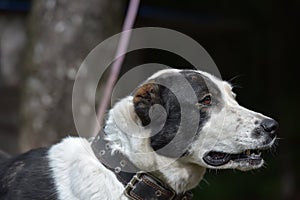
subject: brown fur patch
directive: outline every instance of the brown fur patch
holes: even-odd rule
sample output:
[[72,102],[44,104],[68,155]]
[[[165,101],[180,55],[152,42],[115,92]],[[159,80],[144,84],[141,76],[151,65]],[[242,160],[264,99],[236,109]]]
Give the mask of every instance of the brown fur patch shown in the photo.
[[154,83],[148,83],[146,84],[145,84],[138,89],[135,94],[133,100],[134,104],[135,104],[141,101],[143,97],[144,98],[150,96],[154,89]]
[[159,85],[158,85],[154,82],[149,82],[144,84],[137,89],[133,98],[133,100],[135,111],[144,126],[148,125],[149,124],[151,120],[149,116],[149,112],[151,107],[155,104],[159,104],[160,102],[159,89]]

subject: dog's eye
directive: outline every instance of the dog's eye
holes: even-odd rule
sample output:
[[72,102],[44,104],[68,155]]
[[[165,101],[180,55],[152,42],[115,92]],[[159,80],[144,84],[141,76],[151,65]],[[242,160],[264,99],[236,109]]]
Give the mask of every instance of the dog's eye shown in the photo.
[[201,104],[206,105],[210,105],[211,103],[211,96],[209,95],[205,96],[200,102]]

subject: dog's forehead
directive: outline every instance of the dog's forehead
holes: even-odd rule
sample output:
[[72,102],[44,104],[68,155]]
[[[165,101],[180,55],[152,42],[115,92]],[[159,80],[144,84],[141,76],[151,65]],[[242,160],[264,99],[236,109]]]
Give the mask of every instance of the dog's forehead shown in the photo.
[[191,70],[190,71],[186,70],[182,71],[181,70],[180,74],[184,75],[184,76],[192,86],[196,93],[198,92],[209,93],[215,95],[220,95],[220,86],[218,85],[216,80],[214,80],[209,76],[199,71],[195,71]]
[[197,70],[186,70],[170,69],[166,69],[158,72],[152,75],[148,80],[150,81],[162,79],[166,79],[172,81],[172,77],[180,76],[184,76],[185,78],[190,84],[197,94],[198,93],[204,93],[202,94],[209,93],[219,96],[222,96],[221,91],[222,91],[226,88],[227,91],[231,91],[231,86],[225,82],[212,75],[208,73]]
[[183,70],[173,69],[163,69],[165,70],[161,70],[153,74],[153,75],[148,78],[148,80],[152,80],[157,78],[162,77],[173,74],[174,75],[180,72],[181,71]]

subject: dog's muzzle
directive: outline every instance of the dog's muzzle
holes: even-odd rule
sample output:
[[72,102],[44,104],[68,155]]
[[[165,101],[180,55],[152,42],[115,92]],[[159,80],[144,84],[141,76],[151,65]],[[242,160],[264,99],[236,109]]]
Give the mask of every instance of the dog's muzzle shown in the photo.
[[264,141],[262,146],[255,149],[247,149],[241,152],[237,153],[232,153],[216,151],[211,151],[205,154],[203,158],[204,162],[209,165],[214,167],[218,167],[226,164],[231,161],[238,163],[246,163],[254,168],[256,167],[254,166],[259,166],[263,162],[263,158],[261,156],[261,151],[267,149],[269,149],[272,145],[272,144],[276,137],[276,131],[278,128],[278,124],[279,123],[272,119],[267,118],[261,121],[260,125],[253,131],[252,135],[254,138],[265,137],[265,141]]

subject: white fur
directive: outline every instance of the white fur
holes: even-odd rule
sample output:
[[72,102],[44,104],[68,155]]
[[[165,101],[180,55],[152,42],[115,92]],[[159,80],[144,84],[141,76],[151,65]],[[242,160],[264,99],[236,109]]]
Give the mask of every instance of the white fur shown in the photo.
[[61,142],[53,146],[49,151],[48,157],[50,161],[50,166],[53,173],[59,199],[64,200],[81,200],[120,199],[124,200],[127,199],[123,194],[124,187],[118,180],[113,173],[102,165],[95,156],[88,141],[82,138],[74,138],[70,137],[65,139]]
[[[206,168],[209,167],[202,159],[205,153],[212,151],[222,151],[230,153],[238,153],[247,149],[262,147],[262,140],[252,139],[250,134],[254,127],[254,121],[266,117],[260,114],[246,109],[238,104],[235,100],[229,84],[205,72],[197,72],[203,74],[214,82],[220,90],[225,104],[221,110],[217,112],[213,110],[212,111],[210,120],[204,126],[199,137],[193,144],[190,149],[191,153],[189,156],[178,159],[172,159],[156,154],[151,147],[149,139],[150,135],[150,130],[143,127],[139,119],[135,113],[131,96],[126,97],[119,102],[110,110],[108,120],[106,121],[105,132],[109,133],[106,139],[110,141],[112,149],[120,151],[128,157],[135,165],[141,169],[149,171],[168,184],[178,193],[189,190],[197,186],[203,177]],[[87,140],[80,138],[67,138],[55,145],[50,149],[49,154],[50,165],[54,174],[55,182],[60,199],[64,200],[75,199],[81,200],[100,199],[127,199],[123,194],[124,187],[110,170],[106,169],[96,158]],[[230,162],[225,165],[218,168],[238,168],[244,170],[251,168],[245,163],[236,163]],[[166,73],[177,73],[181,70],[167,69],[169,70],[163,70],[153,75],[150,79],[154,78]],[[241,122],[236,121],[241,118]]]
[[158,77],[164,74],[169,73],[177,73],[183,70],[175,69],[163,69],[165,70],[161,70],[157,72],[148,78],[148,80],[157,78]]

